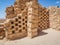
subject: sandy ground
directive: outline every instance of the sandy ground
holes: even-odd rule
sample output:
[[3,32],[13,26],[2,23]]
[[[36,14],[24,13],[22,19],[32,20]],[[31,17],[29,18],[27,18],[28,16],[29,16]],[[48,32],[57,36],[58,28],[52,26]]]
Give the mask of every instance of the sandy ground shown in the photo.
[[0,45],[60,45],[60,31],[56,31],[56,30],[49,28],[51,29],[44,30],[44,31],[40,33],[40,35],[36,37],[31,39],[28,37],[27,37],[20,39],[12,41],[7,40],[9,41],[5,40],[7,39],[1,40],[0,41]]

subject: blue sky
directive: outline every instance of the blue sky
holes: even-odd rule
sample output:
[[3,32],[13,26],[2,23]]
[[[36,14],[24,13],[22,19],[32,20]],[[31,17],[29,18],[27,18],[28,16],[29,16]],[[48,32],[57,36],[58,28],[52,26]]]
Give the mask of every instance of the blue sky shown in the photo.
[[[15,0],[0,0],[0,18],[5,18],[6,14],[5,12],[6,8],[7,7],[14,4]],[[53,6],[60,6],[60,0],[40,0],[38,1],[42,6],[46,7]]]

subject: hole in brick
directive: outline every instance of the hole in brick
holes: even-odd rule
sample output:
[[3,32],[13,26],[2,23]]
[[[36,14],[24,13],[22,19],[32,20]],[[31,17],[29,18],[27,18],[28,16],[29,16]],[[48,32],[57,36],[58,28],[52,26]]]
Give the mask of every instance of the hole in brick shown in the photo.
[[24,22],[23,25],[25,24]]
[[41,25],[37,26],[40,27],[40,26]]
[[14,24],[14,22],[11,22],[11,24]]
[[23,19],[22,19],[23,21],[25,20]]
[[21,23],[21,21],[18,22]]
[[26,25],[27,27],[27,24]]
[[26,17],[25,17],[26,19],[28,18]]
[[27,23],[27,21],[24,22]]
[[22,28],[25,29],[25,27]]
[[20,9],[23,10],[25,9]]
[[15,18],[16,22],[18,21],[17,17],[16,20]]
[[17,17],[20,19],[21,19],[21,17]]
[[21,27],[21,25],[18,26]]
[[14,28],[14,26],[11,26],[11,28]]
[[18,26],[18,24],[14,24],[17,26]]
[[12,34],[16,33],[14,32],[16,31],[12,31]]
[[19,31],[20,32],[22,32],[21,28]]

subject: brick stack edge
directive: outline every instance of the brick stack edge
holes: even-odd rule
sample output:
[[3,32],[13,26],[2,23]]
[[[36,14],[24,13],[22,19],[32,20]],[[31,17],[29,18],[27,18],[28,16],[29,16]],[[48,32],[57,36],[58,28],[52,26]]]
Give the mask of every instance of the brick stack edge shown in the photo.
[[38,34],[38,6],[37,2],[33,1],[35,2],[28,2],[27,4],[28,10],[28,14],[27,27],[28,33],[28,37],[32,37],[30,38],[37,36]]
[[[7,28],[7,36],[6,37],[7,39],[18,39],[18,38],[21,38],[27,36],[31,38],[32,38],[36,36],[39,34],[39,32],[41,32],[42,30],[49,28],[49,13],[48,13],[47,9],[41,6],[41,5],[39,5],[38,0],[16,0],[16,1],[13,6],[9,7],[6,8],[6,13],[7,15],[6,15],[7,21],[8,19],[11,19],[8,21],[8,23],[5,24]],[[13,14],[13,15],[12,14]],[[11,16],[12,15],[12,16]],[[8,25],[7,25],[8,24]]]
[[4,24],[0,24],[0,39],[6,38],[5,37],[5,35]]
[[27,36],[31,38],[32,38],[39,35],[41,31],[49,28],[50,27],[55,29],[60,30],[60,22],[59,24],[60,20],[60,16],[58,15],[60,15],[59,11],[60,13],[60,8],[54,7],[56,8],[52,7],[46,8],[41,6],[38,2],[38,0],[16,0],[14,4],[14,5],[11,6],[6,8],[6,20],[4,24],[5,24],[6,36],[5,35],[6,38],[11,40],[16,39],[22,38]]

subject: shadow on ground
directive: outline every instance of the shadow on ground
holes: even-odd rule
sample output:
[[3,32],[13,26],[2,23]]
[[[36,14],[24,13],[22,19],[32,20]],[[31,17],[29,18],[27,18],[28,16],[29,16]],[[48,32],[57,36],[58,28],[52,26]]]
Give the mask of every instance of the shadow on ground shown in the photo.
[[41,36],[47,35],[48,33],[43,31],[39,31],[41,32],[38,32],[38,35],[32,38],[35,38]]
[[38,36],[42,36],[48,34],[47,32],[41,31],[38,35]]

